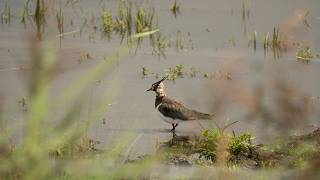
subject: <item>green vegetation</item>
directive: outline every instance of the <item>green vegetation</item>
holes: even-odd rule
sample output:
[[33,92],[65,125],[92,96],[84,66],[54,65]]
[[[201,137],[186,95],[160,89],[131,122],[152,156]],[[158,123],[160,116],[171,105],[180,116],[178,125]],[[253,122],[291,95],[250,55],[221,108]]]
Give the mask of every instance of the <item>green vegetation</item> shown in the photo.
[[313,55],[310,47],[308,46],[299,46],[296,53],[296,57],[297,61],[302,62],[308,64],[310,63],[313,58]]
[[183,165],[203,165],[207,166],[226,165],[229,167],[238,167],[236,166],[246,167],[254,169],[258,168],[275,167],[282,168],[295,167],[297,168],[306,167],[307,163],[314,157],[317,157],[320,153],[318,136],[319,138],[319,129],[309,134],[282,140],[283,141],[275,141],[274,143],[262,145],[255,145],[253,135],[246,132],[237,136],[234,134],[232,135],[219,129],[211,129],[209,130],[204,130],[200,137],[196,137],[194,138],[174,136],[172,140],[161,145],[159,150],[164,154],[165,161],[170,164]]
[[[101,16],[101,27],[103,35],[110,39],[111,33],[115,32],[120,35],[122,39],[126,36],[129,46],[131,41],[133,31],[140,34],[146,32],[155,31],[159,31],[158,23],[157,22],[155,8],[151,7],[146,7],[141,4],[137,4],[135,9],[132,8],[132,1],[120,1],[117,15],[113,15],[111,11],[104,10]],[[165,54],[166,49],[175,46],[177,51],[187,51],[194,48],[190,36],[189,32],[187,38],[178,30],[175,41],[170,38],[164,36],[159,32],[149,35],[150,43],[152,49],[152,53],[159,57],[166,57]],[[137,43],[136,52],[142,43],[142,38],[138,37]],[[133,12],[137,12],[134,15]]]
[[102,32],[108,36],[110,39],[110,34],[113,32],[117,25],[115,21],[113,20],[113,16],[111,12],[109,11],[105,11],[101,13],[103,14],[101,16],[102,28]]
[[205,130],[202,134],[201,140],[200,140],[198,145],[198,150],[200,154],[200,158],[203,157],[214,162],[216,160],[217,156],[217,150],[219,141],[221,140],[224,135],[223,134],[219,129],[213,129],[211,130]]
[[[47,21],[51,19],[53,13],[57,23],[57,28],[59,33],[57,36],[60,40],[60,46],[65,35],[72,34],[75,38],[77,32],[80,31],[80,36],[82,36],[84,31],[89,33],[88,37],[90,42],[95,42],[97,30],[100,30],[101,36],[110,41],[116,35],[120,37],[122,44],[125,39],[128,46],[135,48],[136,53],[141,46],[144,39],[149,36],[149,43],[152,48],[152,53],[160,58],[166,58],[165,52],[168,48],[175,47],[177,51],[186,52],[193,49],[193,45],[190,34],[185,35],[180,31],[171,36],[163,36],[160,31],[158,25],[157,13],[154,7],[151,6],[147,3],[135,3],[131,0],[119,0],[118,11],[114,11],[113,9],[107,9],[103,2],[99,2],[102,6],[102,12],[97,12],[87,11],[80,7],[79,13],[75,10],[79,4],[78,1],[67,1],[64,6],[60,3],[58,4],[59,8],[47,7],[51,5],[55,7],[56,3],[49,3],[43,0],[37,0],[33,2],[29,0],[26,0],[23,8],[21,12],[21,23],[23,23],[26,29],[28,17],[32,16],[35,24],[38,39],[41,40],[46,26]],[[2,23],[9,23],[12,15],[9,3],[5,2],[4,10],[1,14]],[[76,15],[78,15],[81,20],[68,19],[70,17],[65,17],[64,10],[69,5],[71,6]],[[75,27],[77,22],[80,24],[78,29],[65,33],[65,21],[70,22],[71,26]],[[155,31],[158,33],[153,33],[146,36],[140,37],[134,36],[139,39],[132,41],[133,34],[140,34]],[[176,1],[175,12],[178,12],[179,7]],[[34,12],[30,12],[30,8],[35,7]],[[135,45],[131,43],[135,41]]]
[[272,46],[273,48],[280,47],[281,43],[280,36],[280,29],[275,27],[273,28],[272,41]]
[[11,22],[12,15],[11,11],[11,7],[9,5],[7,1],[5,1],[4,9],[2,13],[1,11],[0,17],[1,15],[1,24],[10,24]]
[[57,23],[59,34],[60,41],[60,45],[61,47],[62,40],[64,37],[64,15],[62,9],[60,8],[56,15]]
[[252,45],[253,43],[253,48],[255,52],[257,48],[257,37],[258,33],[255,31],[254,31],[251,36],[249,42],[249,47],[251,43]]
[[165,76],[169,77],[166,79],[170,80],[175,81],[175,79],[180,78],[184,78],[184,66],[181,64],[178,65],[172,68],[170,67],[165,74]]
[[[199,154],[200,152],[200,158],[204,157],[208,160],[214,162],[217,160],[217,156],[223,154],[227,156],[236,156],[244,152],[248,152],[255,147],[253,143],[254,138],[251,134],[247,133],[240,134],[239,136],[235,136],[233,137],[229,134],[225,133],[218,129],[214,129],[210,130],[207,130],[203,131],[202,136],[200,140],[196,146],[198,149]],[[222,151],[227,151],[225,152],[217,152],[222,149],[218,147],[223,145],[223,143],[227,145],[225,149]]]
[[149,75],[148,70],[146,67],[142,67],[142,77],[143,79],[147,77]]
[[37,36],[40,41],[42,39],[42,35],[44,31],[44,29],[46,22],[46,16],[47,8],[44,0],[37,0],[36,3],[36,8],[34,14],[34,19],[37,29]]
[[254,138],[252,134],[248,133],[245,133],[241,134],[237,137],[233,137],[229,146],[230,148],[230,153],[236,155],[240,154],[241,152],[248,151],[254,146],[253,143]]
[[25,28],[26,28],[26,22],[27,18],[31,15],[30,14],[29,8],[30,0],[26,0],[26,1],[23,8],[21,12],[21,23],[23,23]]
[[250,18],[251,10],[250,4],[250,0],[242,0],[242,18],[243,32],[246,37],[247,35],[247,25]]
[[[141,3],[136,5],[136,9],[132,9],[132,1],[125,1],[121,0],[119,4],[118,11],[117,15],[113,15],[112,11],[108,10],[103,10],[101,17],[101,30],[104,35],[110,38],[111,33],[115,32],[119,34],[123,38],[126,36],[130,39],[134,29],[136,34],[151,31],[159,28],[156,25],[154,17],[155,17],[155,9],[150,7],[148,8],[144,7]],[[141,43],[141,40],[139,38],[138,43]],[[136,11],[135,15],[132,13]]]
[[[156,73],[151,71],[145,67],[142,68],[141,74],[143,78],[149,78],[153,76],[155,79],[159,79],[159,74],[161,77],[168,76],[167,80],[171,81],[175,81],[176,79],[188,77],[193,78],[200,77],[204,78],[208,78],[216,80],[232,80],[232,76],[230,72],[226,72],[218,71],[210,73],[204,72],[200,69],[193,67],[188,68],[186,69],[183,64],[179,64],[173,67],[170,67],[162,72],[158,72]],[[144,74],[147,72],[147,75]],[[197,76],[200,75],[201,73],[201,76]]]
[[264,48],[265,53],[268,49],[270,45],[270,39],[269,41],[270,35],[268,31],[265,35],[264,40],[264,44],[263,42]]
[[243,21],[247,21],[250,17],[251,8],[250,7],[250,0],[242,0],[242,17]]
[[180,6],[177,2],[177,0],[175,0],[174,4],[172,5],[171,9],[170,9],[174,16],[177,17],[179,14],[180,16]]
[[152,8],[147,9],[141,6],[139,6],[135,17],[135,23],[136,33],[141,33],[149,31],[156,29],[159,29],[156,27],[157,28],[152,27],[154,26],[154,22],[155,10],[156,9]]

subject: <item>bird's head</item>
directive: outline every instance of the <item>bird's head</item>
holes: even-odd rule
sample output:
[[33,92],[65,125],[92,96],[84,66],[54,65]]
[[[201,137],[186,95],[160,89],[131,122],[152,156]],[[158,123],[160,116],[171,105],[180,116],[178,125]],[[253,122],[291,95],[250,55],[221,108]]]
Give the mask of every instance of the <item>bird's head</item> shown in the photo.
[[146,91],[153,91],[157,93],[157,95],[165,95],[164,90],[165,87],[163,81],[167,79],[167,77],[162,78],[160,81],[159,81],[155,83],[151,84],[153,85]]

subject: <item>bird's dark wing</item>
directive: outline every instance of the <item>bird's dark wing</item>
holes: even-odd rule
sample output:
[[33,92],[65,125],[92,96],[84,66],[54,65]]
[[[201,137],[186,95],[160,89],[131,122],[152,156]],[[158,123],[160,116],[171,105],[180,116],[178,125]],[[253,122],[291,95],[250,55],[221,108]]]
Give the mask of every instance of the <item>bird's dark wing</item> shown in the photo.
[[158,109],[164,116],[169,117],[173,119],[185,120],[189,120],[190,118],[186,112],[186,109],[184,107],[177,104],[173,104],[163,103],[158,107]]
[[182,104],[174,100],[164,97],[161,104],[158,108],[158,109],[164,116],[169,117],[173,119],[187,120],[204,119],[212,119],[213,115],[211,115],[203,113],[193,110],[191,110],[186,107]]

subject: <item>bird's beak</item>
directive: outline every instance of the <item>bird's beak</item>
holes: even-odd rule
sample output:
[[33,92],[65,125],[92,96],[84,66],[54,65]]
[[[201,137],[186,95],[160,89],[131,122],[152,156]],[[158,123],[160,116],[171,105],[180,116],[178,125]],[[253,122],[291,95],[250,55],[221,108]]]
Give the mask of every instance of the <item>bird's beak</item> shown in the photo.
[[150,89],[146,90],[146,92],[151,91],[152,91],[152,86]]

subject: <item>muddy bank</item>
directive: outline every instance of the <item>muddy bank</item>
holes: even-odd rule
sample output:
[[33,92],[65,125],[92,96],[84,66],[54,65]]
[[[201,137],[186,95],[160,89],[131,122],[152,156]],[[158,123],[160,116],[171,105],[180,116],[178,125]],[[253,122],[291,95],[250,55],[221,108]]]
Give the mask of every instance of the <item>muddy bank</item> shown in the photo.
[[[221,148],[225,144],[224,140],[218,139],[215,143],[216,148],[212,148],[212,144],[208,144],[202,145],[205,143],[209,143],[209,141],[205,141],[203,136],[199,137],[186,137],[174,136],[171,140],[160,145],[158,151],[164,154],[163,158],[165,163],[170,165],[187,166],[199,165],[204,166],[218,165],[222,163],[230,167],[235,166],[243,167],[252,169],[265,168],[287,167],[291,168],[304,166],[306,163],[311,161],[320,157],[320,128],[312,132],[301,136],[293,136],[289,138],[278,140],[269,144],[258,144],[244,142],[237,142],[239,148],[235,151],[232,146],[233,140],[226,140],[230,144]],[[202,152],[207,151],[206,154]]]

